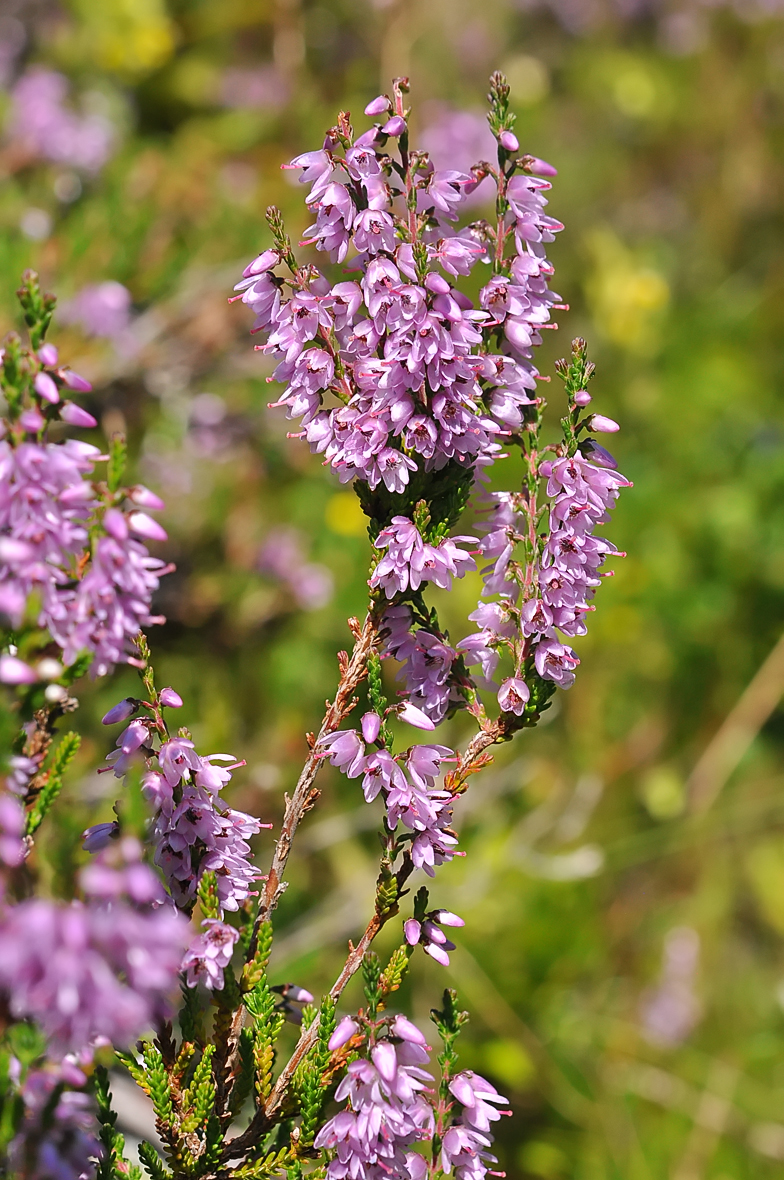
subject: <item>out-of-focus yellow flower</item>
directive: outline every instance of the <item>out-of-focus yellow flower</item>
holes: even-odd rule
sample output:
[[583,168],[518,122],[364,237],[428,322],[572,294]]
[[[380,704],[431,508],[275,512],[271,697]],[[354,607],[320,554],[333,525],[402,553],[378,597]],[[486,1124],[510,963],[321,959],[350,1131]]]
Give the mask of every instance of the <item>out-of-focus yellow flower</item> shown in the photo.
[[641,262],[608,227],[596,227],[587,234],[586,244],[594,266],[593,272],[586,284],[586,292],[598,329],[614,343],[633,352],[645,355],[656,351],[660,316],[670,299],[670,289],[666,278],[654,268]]
[[160,67],[171,57],[175,47],[175,28],[167,13],[163,0],[114,0],[110,3],[96,3],[92,0],[75,0],[74,6],[79,18],[78,48],[83,56],[92,58],[99,67],[114,73],[135,77],[146,74]]
[[366,532],[368,521],[363,512],[355,495],[351,492],[337,492],[331,496],[326,505],[325,520],[328,527],[333,533],[343,536],[364,536]]

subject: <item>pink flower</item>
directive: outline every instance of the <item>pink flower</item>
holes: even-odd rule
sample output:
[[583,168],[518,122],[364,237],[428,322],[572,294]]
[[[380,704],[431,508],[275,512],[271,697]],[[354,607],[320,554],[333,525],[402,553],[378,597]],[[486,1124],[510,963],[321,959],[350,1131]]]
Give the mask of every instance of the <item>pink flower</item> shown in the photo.
[[524,680],[517,678],[507,678],[502,684],[498,694],[498,702],[502,712],[511,712],[518,716],[522,715],[530,696],[530,690]]

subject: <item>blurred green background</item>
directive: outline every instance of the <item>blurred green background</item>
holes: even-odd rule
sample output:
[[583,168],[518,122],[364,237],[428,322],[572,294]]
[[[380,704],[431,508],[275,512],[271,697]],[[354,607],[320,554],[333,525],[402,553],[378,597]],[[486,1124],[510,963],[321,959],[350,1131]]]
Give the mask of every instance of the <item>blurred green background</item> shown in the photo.
[[[5,0],[0,15],[3,139],[0,151],[0,329],[14,323],[13,291],[22,268],[35,265],[64,307],[52,339],[97,388],[87,403],[107,434],[127,429],[136,476],[165,496],[175,574],[167,579],[159,603],[169,622],[151,635],[160,684],[176,684],[199,747],[243,756],[232,802],[275,822],[335,676],[335,652],[349,643],[346,615],[362,612],[367,538],[355,504],[267,407],[269,364],[252,351],[247,310],[226,300],[246,261],[269,242],[262,211],[273,200],[284,208],[293,237],[308,224],[301,193],[278,165],[319,142],[341,106],[355,114],[397,74],[410,74],[417,132],[444,167],[490,151],[481,122],[488,73],[499,66],[509,73],[522,147],[559,167],[549,207],[567,226],[552,249],[558,289],[572,308],[541,348],[543,372],[583,333],[598,365],[594,402],[624,426],[615,450],[635,489],[625,492],[608,533],[628,555],[599,594],[576,683],[539,731],[522,735],[471,788],[459,824],[467,857],[440,871],[433,897],[467,918],[448,972],[419,956],[403,1001],[422,1022],[446,982],[457,987],[473,1018],[463,1040],[464,1063],[489,1074],[515,1108],[499,1129],[500,1166],[511,1176],[579,1180],[721,1180],[779,1176],[784,1158],[784,713],[784,654],[776,648],[784,618],[784,213],[784,6],[775,3],[662,3],[363,0]],[[304,825],[278,923],[275,971],[317,991],[328,986],[370,907],[377,812],[327,768],[322,802]],[[111,815],[116,783],[94,774],[108,742],[96,719],[136,681],[121,670],[110,684],[85,685],[77,723],[86,741],[50,837],[53,891],[67,894],[81,828]],[[464,635],[479,585],[469,577],[442,604],[454,640]],[[293,589],[275,568],[283,546],[300,575]],[[458,718],[444,740],[461,743],[470,731]]]

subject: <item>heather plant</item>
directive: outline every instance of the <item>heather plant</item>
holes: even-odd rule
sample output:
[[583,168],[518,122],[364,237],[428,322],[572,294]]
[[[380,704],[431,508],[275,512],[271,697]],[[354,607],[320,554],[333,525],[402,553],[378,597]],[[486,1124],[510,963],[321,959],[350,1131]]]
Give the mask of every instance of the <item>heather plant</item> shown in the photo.
[[[579,661],[570,642],[583,634],[612,544],[595,535],[627,482],[594,435],[615,432],[618,424],[591,409],[592,366],[582,339],[556,367],[566,398],[559,431],[550,438],[534,351],[559,302],[545,248],[563,226],[545,211],[554,167],[519,150],[505,78],[495,73],[488,101],[497,157],[464,172],[439,170],[410,143],[405,78],[365,107],[372,126],[357,135],[343,112],[319,149],[296,157],[314,222],[302,243],[329,257],[330,268],[297,258],[277,208],[268,209],[271,243],[246,269],[235,296],[249,306],[283,392],[274,404],[298,422],[297,434],[358,495],[370,536],[367,612],[348,621],[354,648],[338,656],[338,682],[286,804],[270,857],[251,845],[266,825],[225,803],[224,792],[242,762],[227,754],[198,752],[189,730],[171,726],[184,702],[174,687],[157,687],[146,629],[158,622],[150,601],[168,567],[145,543],[166,543],[166,532],[148,513],[164,506],[149,488],[124,485],[125,444],[116,436],[107,453],[63,435],[63,425],[90,428],[95,420],[64,394],[89,389],[44,339],[55,304],[29,272],[20,293],[30,346],[11,336],[2,355],[6,409],[0,518],[4,631],[0,679],[13,688],[18,731],[1,800],[0,991],[3,1007],[1,1135],[12,1175],[107,1178],[143,1174],[125,1158],[106,1067],[119,1061],[151,1100],[162,1151],[142,1143],[140,1159],[150,1177],[422,1177],[446,1174],[477,1180],[493,1170],[492,1128],[508,1104],[489,1081],[459,1065],[458,1036],[467,1018],[449,987],[432,1015],[441,1048],[434,1071],[427,1035],[396,1007],[396,996],[415,953],[446,966],[463,919],[432,902],[417,873],[431,877],[460,853],[453,808],[473,776],[492,761],[492,747],[537,724],[558,690],[571,687]],[[327,760],[381,805],[379,869],[363,932],[319,1004],[304,985],[276,981],[270,967],[275,918],[297,829],[319,798],[318,774]],[[114,821],[87,829],[77,897],[67,903],[38,895],[36,833],[47,816],[56,820],[58,791],[79,738],[55,735],[58,722],[77,707],[71,691],[80,675],[106,676],[118,662],[137,667],[142,688],[110,708],[102,723],[122,727],[103,768],[123,783]],[[444,592],[481,562],[484,587],[470,633],[453,643],[425,595],[430,583]],[[488,179],[496,186],[496,220],[460,223],[461,208],[477,185]],[[432,732],[462,710],[477,728],[464,750],[414,736]],[[390,922],[399,927],[399,946],[384,963],[373,950],[375,938]],[[365,1000],[359,1010],[340,1013],[344,990],[361,973]],[[302,1030],[286,1060],[281,1034],[287,1020]],[[469,511],[480,536],[453,532]],[[139,800],[147,806],[142,843],[134,818]],[[518,473],[516,488],[501,488],[505,468]]]

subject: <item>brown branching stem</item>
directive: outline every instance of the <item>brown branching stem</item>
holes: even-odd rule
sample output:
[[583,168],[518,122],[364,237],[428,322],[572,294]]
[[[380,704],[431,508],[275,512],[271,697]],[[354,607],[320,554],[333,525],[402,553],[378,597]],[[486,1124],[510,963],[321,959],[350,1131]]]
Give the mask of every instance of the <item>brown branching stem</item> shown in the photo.
[[[223,1155],[224,1161],[240,1158],[272,1128],[285,1103],[289,1085],[298,1067],[313,1047],[318,1036],[318,1018],[302,1034],[290,1058],[282,1070],[266,1102],[259,1108],[245,1131],[226,1144]],[[444,787],[456,796],[465,790],[468,778],[493,762],[489,747],[509,739],[519,726],[515,719],[484,722],[481,731],[475,735],[462,755],[458,754],[457,766],[446,778]],[[383,912],[376,910],[357,944],[349,943],[349,954],[329,993],[333,1001],[337,1002],[351,979],[361,967],[364,958],[381,929],[398,911],[395,906]],[[365,662],[373,644],[373,640],[364,648],[369,619],[357,641],[352,659],[347,666],[332,708],[336,707],[350,667],[359,649],[365,651]],[[401,866],[395,874],[398,897],[414,869],[410,854],[406,853]],[[319,736],[332,731],[324,729],[326,718]],[[301,783],[308,767],[308,763],[300,779]]]
[[350,658],[343,652],[339,657],[341,676],[334,700],[327,703],[326,711],[316,738],[310,742],[310,751],[292,795],[286,797],[284,817],[269,871],[261,895],[249,958],[255,953],[257,934],[261,923],[269,919],[286,887],[284,875],[293,839],[300,821],[314,805],[320,793],[315,784],[316,777],[324,759],[318,750],[319,741],[337,729],[354,705],[353,694],[366,675],[368,658],[378,641],[379,617],[371,608],[361,628],[356,619],[349,622],[356,641]]

